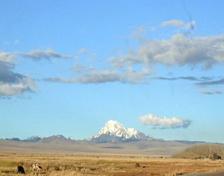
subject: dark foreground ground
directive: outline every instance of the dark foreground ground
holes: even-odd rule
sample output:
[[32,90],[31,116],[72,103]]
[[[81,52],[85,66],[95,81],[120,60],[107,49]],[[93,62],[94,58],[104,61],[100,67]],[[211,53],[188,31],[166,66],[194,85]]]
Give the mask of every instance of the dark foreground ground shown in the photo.
[[200,173],[196,174],[198,173],[192,174],[187,174],[184,176],[224,176],[224,171],[217,171],[219,172],[210,173],[198,174]]

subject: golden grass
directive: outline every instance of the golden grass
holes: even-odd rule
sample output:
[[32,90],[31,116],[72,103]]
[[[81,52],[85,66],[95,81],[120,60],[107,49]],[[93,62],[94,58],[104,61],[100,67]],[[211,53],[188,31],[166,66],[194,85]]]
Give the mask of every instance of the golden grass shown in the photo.
[[0,176],[16,176],[16,168],[18,164],[22,164],[26,171],[26,175],[34,175],[31,169],[31,163],[38,162],[43,167],[43,171],[37,175],[42,176],[175,176],[179,174],[197,172],[204,172],[220,170],[224,170],[224,161],[198,160],[183,159],[163,158],[151,158],[147,156],[139,156],[117,155],[100,155],[74,154],[75,155],[67,154],[42,154],[24,154],[8,153],[0,154]]

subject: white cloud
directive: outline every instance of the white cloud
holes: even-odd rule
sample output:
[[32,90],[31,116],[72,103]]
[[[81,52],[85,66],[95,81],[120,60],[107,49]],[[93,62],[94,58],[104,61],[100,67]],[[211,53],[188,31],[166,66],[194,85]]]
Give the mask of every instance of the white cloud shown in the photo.
[[169,117],[171,118],[164,117],[160,117],[156,115],[152,114],[147,114],[149,115],[145,115],[141,117],[140,118],[140,122],[144,124],[144,125],[148,125],[152,126],[156,128],[166,129],[167,128],[187,128],[191,123],[191,121],[190,120],[186,120],[178,117]]

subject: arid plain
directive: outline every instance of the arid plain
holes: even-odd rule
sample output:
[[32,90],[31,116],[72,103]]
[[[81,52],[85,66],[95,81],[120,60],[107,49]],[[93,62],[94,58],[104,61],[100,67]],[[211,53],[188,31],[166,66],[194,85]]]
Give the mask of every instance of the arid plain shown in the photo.
[[[144,155],[127,155],[105,154],[48,154],[10,153],[4,152],[0,154],[0,176],[11,176],[18,175],[16,172],[16,167],[21,164],[25,169],[27,175],[52,176],[61,176],[65,175],[70,176],[137,176],[170,176],[183,175],[191,173],[203,173],[220,171],[224,171],[224,160],[218,160],[214,161],[207,159],[199,159],[195,160],[187,159],[180,159],[161,157],[152,157]],[[32,163],[39,163],[43,169],[38,173],[34,173],[31,168]]]

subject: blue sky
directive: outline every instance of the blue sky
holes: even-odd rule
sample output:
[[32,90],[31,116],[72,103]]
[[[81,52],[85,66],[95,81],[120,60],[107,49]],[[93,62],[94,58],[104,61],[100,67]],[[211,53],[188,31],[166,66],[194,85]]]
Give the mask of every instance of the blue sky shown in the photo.
[[44,136],[59,134],[74,138],[87,138],[93,135],[110,119],[116,120],[128,127],[133,127],[153,137],[168,139],[201,140],[217,142],[224,142],[223,129],[224,118],[223,102],[224,98],[223,91],[224,37],[223,33],[224,25],[222,9],[224,2],[220,0],[211,1],[177,0],[170,1],[162,0],[105,1],[101,0],[89,1],[59,1],[48,0],[32,1],[25,0],[17,1],[0,1],[0,121],[0,137],[19,137],[23,138],[35,135]]

